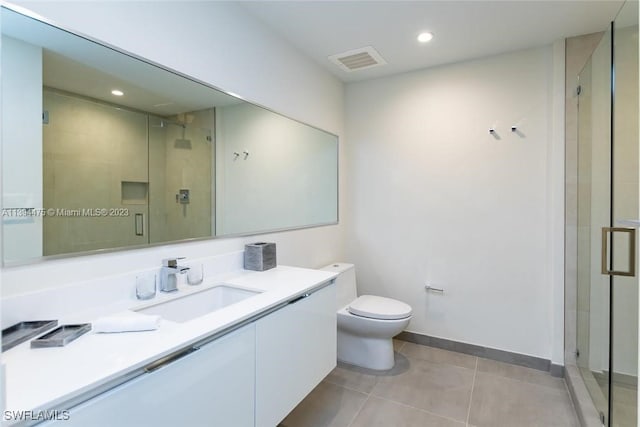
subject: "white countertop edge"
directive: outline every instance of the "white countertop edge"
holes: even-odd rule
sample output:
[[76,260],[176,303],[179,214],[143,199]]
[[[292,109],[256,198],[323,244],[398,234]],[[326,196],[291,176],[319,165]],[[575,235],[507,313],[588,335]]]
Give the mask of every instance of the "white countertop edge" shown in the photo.
[[193,345],[209,337],[261,314],[336,277],[335,272],[279,266],[274,269],[262,272],[251,272],[243,270],[214,277],[207,278],[204,285],[183,287],[175,294],[161,295],[149,301],[129,301],[116,304],[98,311],[71,314],[60,320],[59,324],[89,322],[103,315],[154,304],[205,290],[220,282],[263,291],[262,293],[232,305],[184,323],[176,323],[162,320],[159,329],[155,331],[108,334],[88,333],[64,348],[31,349],[28,341],[2,354],[2,359],[6,366],[6,410],[18,410],[34,411],[60,409],[61,405],[136,371],[161,358]]

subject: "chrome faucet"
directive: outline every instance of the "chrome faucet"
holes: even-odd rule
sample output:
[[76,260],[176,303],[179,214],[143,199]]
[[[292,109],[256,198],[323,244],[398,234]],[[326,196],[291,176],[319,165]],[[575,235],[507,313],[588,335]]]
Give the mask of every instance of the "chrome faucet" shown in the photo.
[[177,258],[173,258],[163,259],[161,271],[160,276],[160,291],[165,292],[172,292],[178,290],[177,285],[178,284],[177,275],[186,272],[190,267],[183,267],[178,265],[178,260],[185,259],[182,257]]

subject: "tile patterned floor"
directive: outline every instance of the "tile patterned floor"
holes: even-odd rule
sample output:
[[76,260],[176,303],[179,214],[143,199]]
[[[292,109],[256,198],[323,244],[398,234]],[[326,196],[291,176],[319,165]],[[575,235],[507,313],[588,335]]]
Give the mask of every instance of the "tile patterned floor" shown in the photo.
[[637,414],[637,390],[635,387],[623,384],[614,384],[613,389],[613,401],[614,399],[612,420],[613,420],[614,427],[626,427],[630,426],[635,427],[638,425]]
[[[614,381],[613,386],[613,406],[612,423],[614,427],[634,427],[638,426],[637,417],[637,385],[619,383]],[[597,380],[598,385],[603,395],[603,399],[608,393],[607,389],[608,385],[608,378],[599,377]],[[606,403],[601,403],[601,407],[605,407]]]
[[[613,381],[613,406],[612,423],[613,427],[638,427],[637,412],[637,384]],[[586,386],[593,401],[598,409],[605,412],[608,411],[609,387],[608,383],[609,379],[606,374],[592,372],[587,367],[580,367],[580,372]],[[626,381],[633,380],[629,377]]]
[[396,352],[396,365],[392,370],[380,372],[340,364],[281,423],[280,427],[470,427],[572,427],[579,426],[564,380],[539,371],[430,347],[394,340]]

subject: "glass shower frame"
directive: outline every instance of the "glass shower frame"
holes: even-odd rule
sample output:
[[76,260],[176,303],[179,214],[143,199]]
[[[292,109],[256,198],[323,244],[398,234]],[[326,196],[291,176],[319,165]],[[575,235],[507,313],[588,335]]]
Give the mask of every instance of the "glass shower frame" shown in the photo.
[[637,3],[627,2],[604,34],[593,54],[579,75],[578,98],[578,168],[577,339],[576,360],[581,375],[605,426],[637,426],[638,284],[637,274],[627,275],[605,274],[605,271],[632,271],[637,256],[636,241],[632,239],[639,225],[638,124],[638,18]]

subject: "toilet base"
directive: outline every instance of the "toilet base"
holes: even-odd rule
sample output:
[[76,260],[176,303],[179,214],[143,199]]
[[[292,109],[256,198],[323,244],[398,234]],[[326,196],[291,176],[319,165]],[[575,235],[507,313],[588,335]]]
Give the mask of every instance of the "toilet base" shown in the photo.
[[387,370],[393,368],[395,364],[393,345],[392,337],[387,338],[365,337],[351,334],[339,329],[337,336],[337,357],[339,361],[357,366],[375,370]]

